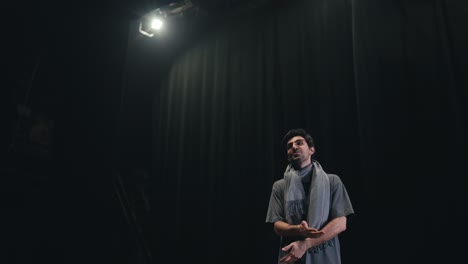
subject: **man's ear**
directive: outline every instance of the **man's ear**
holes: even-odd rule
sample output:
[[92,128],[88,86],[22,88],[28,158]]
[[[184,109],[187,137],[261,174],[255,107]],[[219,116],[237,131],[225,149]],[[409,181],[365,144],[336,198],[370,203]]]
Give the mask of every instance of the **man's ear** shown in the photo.
[[315,152],[315,146],[314,148],[313,146],[309,148],[310,153],[312,156]]

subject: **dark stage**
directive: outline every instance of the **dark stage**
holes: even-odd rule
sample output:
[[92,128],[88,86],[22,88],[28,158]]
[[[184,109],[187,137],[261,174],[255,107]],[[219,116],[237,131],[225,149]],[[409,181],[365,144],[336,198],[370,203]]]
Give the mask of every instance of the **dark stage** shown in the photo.
[[288,129],[302,127],[311,132],[316,140],[316,158],[328,172],[339,175],[347,189],[356,214],[340,237],[343,263],[457,263],[463,252],[466,180],[468,63],[468,1],[282,0],[206,0],[192,1],[196,9],[172,19],[163,33],[150,38],[139,32],[140,18],[155,8],[169,5],[177,1],[94,1],[64,2],[46,1],[11,2],[5,10],[6,31],[4,38],[6,82],[2,85],[5,122],[1,143],[4,159],[1,167],[3,208],[1,237],[4,242],[0,263],[17,264],[36,263],[101,263],[128,264],[213,262],[218,263],[277,263],[278,238],[265,218],[273,182],[282,178],[287,161],[281,139]]

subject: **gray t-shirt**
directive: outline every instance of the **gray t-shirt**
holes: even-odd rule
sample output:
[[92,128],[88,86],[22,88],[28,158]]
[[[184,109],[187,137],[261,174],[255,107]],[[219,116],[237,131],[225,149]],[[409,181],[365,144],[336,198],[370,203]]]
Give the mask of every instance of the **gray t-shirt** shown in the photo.
[[[328,221],[324,225],[324,226],[330,221],[335,218],[343,216],[347,216],[349,221],[350,217],[355,214],[346,189],[339,176],[332,174],[328,174],[330,183],[330,208]],[[337,236],[332,239],[322,244],[308,250],[302,259],[296,263],[312,264],[316,263],[337,264],[341,263],[339,238]],[[273,223],[277,221],[287,222],[285,217],[284,206],[284,198],[286,183],[284,179],[280,179],[273,184],[266,220],[267,223]],[[286,254],[280,249],[299,238],[290,238],[282,237],[281,240],[278,260],[279,259]]]

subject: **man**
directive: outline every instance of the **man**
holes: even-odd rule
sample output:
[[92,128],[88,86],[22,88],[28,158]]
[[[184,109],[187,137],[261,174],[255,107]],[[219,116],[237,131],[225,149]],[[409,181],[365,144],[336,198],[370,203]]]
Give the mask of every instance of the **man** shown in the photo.
[[276,234],[280,236],[281,246],[278,259],[279,263],[300,263],[311,264],[316,263],[337,264],[341,263],[340,248],[338,235],[346,229],[348,220],[355,213],[344,185],[337,175],[326,173],[317,161],[312,159],[315,149],[313,137],[303,129],[292,129],[283,137],[283,144],[286,148],[289,163],[284,173],[284,177],[273,184],[266,220],[267,223],[272,223]]

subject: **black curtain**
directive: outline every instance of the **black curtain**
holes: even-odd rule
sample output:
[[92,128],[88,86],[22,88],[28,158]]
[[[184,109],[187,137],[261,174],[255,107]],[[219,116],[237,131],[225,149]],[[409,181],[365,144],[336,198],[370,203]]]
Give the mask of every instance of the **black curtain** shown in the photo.
[[114,2],[110,5],[102,1],[76,3],[52,1],[31,1],[13,2],[9,1],[8,10],[2,18],[5,23],[3,59],[5,73],[2,81],[1,98],[4,111],[1,141],[2,159],[0,163],[2,223],[0,231],[2,244],[0,263],[22,264],[39,263],[134,263],[138,253],[135,237],[125,220],[113,183],[114,153],[119,151],[119,146],[113,146],[119,114],[120,93],[128,30],[128,22],[122,3]]
[[455,241],[465,234],[460,228],[464,205],[462,201],[466,140],[467,60],[466,3],[459,1],[383,1],[311,0],[305,1],[279,1],[227,19],[199,37],[186,38],[183,51],[167,57],[169,45],[142,37],[130,37],[126,79],[127,99],[135,102],[152,96],[152,117],[145,118],[145,131],[152,131],[151,135],[133,140],[127,158],[151,156],[152,224],[149,242],[158,260],[179,263],[196,260],[229,263],[275,263],[278,239],[264,220],[272,184],[281,177],[286,164],[285,151],[280,142],[287,129],[300,127],[308,129],[316,139],[316,158],[328,173],[338,173],[348,190],[357,215],[341,236],[344,263],[413,263],[429,260],[449,262],[462,255],[461,246]]

